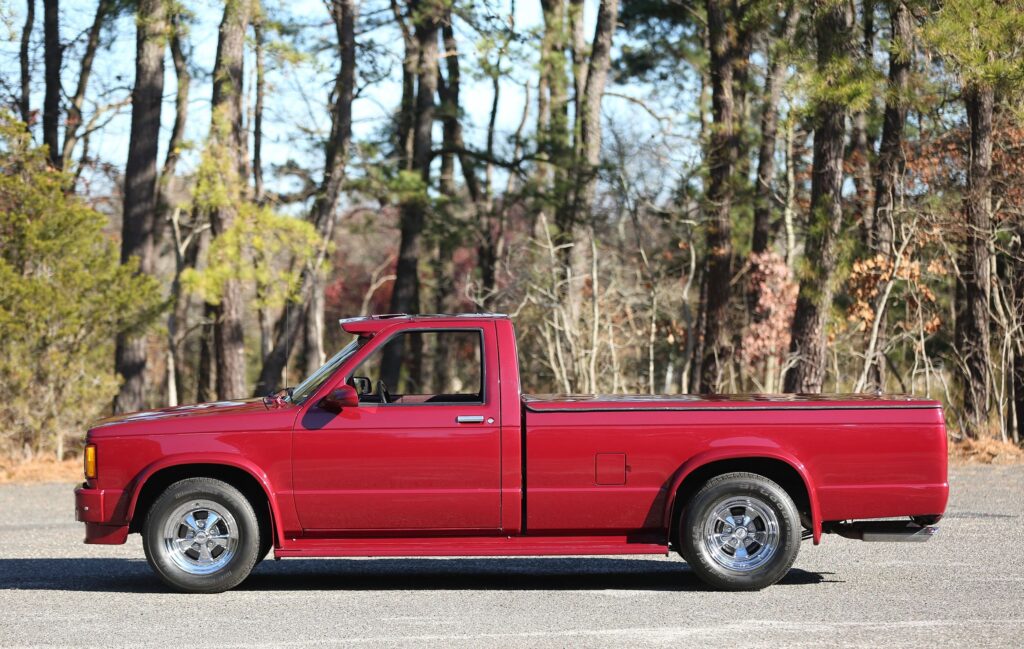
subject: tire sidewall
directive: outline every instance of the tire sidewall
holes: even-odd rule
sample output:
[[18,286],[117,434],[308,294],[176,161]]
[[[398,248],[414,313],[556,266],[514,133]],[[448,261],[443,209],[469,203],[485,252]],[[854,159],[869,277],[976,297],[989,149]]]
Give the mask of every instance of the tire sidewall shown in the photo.
[[[679,535],[683,557],[700,578],[713,587],[726,590],[758,590],[775,583],[787,574],[796,558],[801,538],[801,531],[798,512],[791,498],[779,485],[764,477],[747,474],[742,476],[722,476],[723,480],[712,480],[695,495],[681,518]],[[779,523],[779,545],[774,556],[765,564],[749,571],[733,571],[719,564],[709,554],[703,544],[703,523],[715,505],[724,499],[733,496],[752,496],[763,502],[774,511]]]
[[[175,590],[192,593],[217,593],[230,589],[242,582],[249,574],[256,563],[261,542],[259,524],[253,507],[241,492],[226,483],[210,479],[187,479],[172,485],[155,501],[146,518],[143,533],[143,542],[146,558],[153,569],[164,582]],[[209,575],[194,575],[183,570],[172,561],[162,542],[164,525],[168,515],[183,504],[196,499],[211,500],[223,507],[232,515],[238,528],[238,540],[235,555],[223,569]]]

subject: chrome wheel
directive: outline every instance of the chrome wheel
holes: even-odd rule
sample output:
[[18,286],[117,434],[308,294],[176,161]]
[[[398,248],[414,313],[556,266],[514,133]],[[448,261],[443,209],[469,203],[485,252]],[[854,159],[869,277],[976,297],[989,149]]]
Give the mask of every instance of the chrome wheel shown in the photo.
[[238,526],[234,518],[222,505],[210,500],[192,500],[175,509],[166,519],[163,531],[163,547],[167,555],[175,565],[187,573],[195,575],[208,575],[223,569],[235,555],[239,543]]
[[752,571],[770,561],[778,550],[780,539],[780,529],[779,520],[774,510],[760,499],[749,496],[726,498],[713,506],[703,524],[702,539],[705,550],[714,562],[731,571],[744,572]]

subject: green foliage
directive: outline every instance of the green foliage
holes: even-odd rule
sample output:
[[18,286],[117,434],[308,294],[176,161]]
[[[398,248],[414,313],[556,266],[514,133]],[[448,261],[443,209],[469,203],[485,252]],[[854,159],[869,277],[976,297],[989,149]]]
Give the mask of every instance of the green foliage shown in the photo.
[[121,265],[116,244],[103,231],[108,219],[64,191],[69,184],[68,177],[48,167],[44,149],[33,147],[23,124],[0,112],[0,336],[4,348],[0,360],[0,390],[5,396],[0,406],[0,450],[19,451],[26,445],[34,452],[59,447],[64,436],[83,431],[87,424],[107,409],[118,389],[118,380],[113,370],[114,340],[118,334],[143,328],[154,321],[163,308],[159,283],[154,278],[137,274],[137,260]]
[[[208,213],[218,210],[235,212],[229,226],[212,241],[207,265],[203,270],[187,269],[181,277],[183,287],[198,294],[210,303],[219,303],[227,280],[236,280],[255,287],[257,308],[278,308],[298,296],[302,270],[318,251],[320,238],[314,226],[306,221],[278,214],[269,208],[256,205],[247,199],[245,187],[228,146],[229,130],[224,119],[215,117],[214,130],[201,157],[193,199],[200,212]],[[289,265],[282,264],[282,260],[292,260]]]
[[956,71],[963,85],[982,85],[1014,93],[1024,89],[1024,5],[1024,0],[1007,0],[1000,2],[989,0],[947,0],[922,29],[922,37],[944,61]]
[[[315,256],[320,240],[315,228],[308,222],[275,213],[271,209],[246,203],[241,208],[233,224],[211,243],[207,268],[202,270],[188,269],[181,275],[184,288],[196,292],[211,303],[219,303],[226,282],[231,278],[256,287],[256,308],[278,308],[297,297],[305,260],[310,260]],[[281,259],[294,259],[300,262],[283,267]]]
[[852,112],[866,110],[871,104],[874,98],[882,93],[886,82],[885,76],[868,62],[853,57],[836,59],[828,63],[824,70],[807,71],[805,78],[807,84],[806,91],[809,101],[809,109],[822,105],[845,106]]

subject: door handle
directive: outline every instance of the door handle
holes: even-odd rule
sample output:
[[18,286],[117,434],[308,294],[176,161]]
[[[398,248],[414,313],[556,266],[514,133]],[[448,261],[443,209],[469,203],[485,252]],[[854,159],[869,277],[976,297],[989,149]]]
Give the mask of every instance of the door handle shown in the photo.
[[461,416],[457,416],[457,423],[463,424],[468,423],[484,423],[484,416],[480,415],[472,416],[466,415]]

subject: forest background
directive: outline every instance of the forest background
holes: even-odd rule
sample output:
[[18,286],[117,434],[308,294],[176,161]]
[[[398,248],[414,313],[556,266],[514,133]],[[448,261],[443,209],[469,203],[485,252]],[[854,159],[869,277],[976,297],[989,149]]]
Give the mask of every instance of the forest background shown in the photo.
[[368,313],[506,312],[516,319],[525,387],[533,392],[908,392],[944,401],[950,438],[1020,445],[1024,427],[1024,3],[1020,0],[348,0],[0,0],[0,458],[73,456],[89,422],[112,412],[264,394],[300,381],[345,341],[336,318]]

